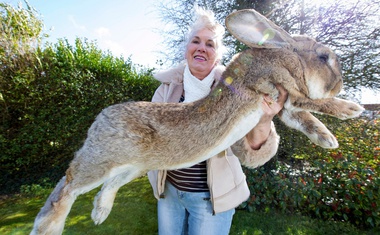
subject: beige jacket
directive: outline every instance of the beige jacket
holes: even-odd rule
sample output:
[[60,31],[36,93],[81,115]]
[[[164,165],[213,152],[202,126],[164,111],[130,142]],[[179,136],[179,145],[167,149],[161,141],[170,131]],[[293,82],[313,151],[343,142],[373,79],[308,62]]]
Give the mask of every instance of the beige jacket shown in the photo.
[[[245,138],[239,141],[226,150],[207,160],[207,179],[211,197],[214,213],[224,212],[238,206],[249,197],[250,193],[240,163],[248,167],[254,168],[263,164],[272,158],[276,153],[278,146],[279,139],[272,122],[272,131],[267,141],[263,144],[259,150],[252,150],[247,143]],[[162,102],[177,103],[183,93],[183,73],[185,66],[182,64],[174,68],[154,75],[154,77],[162,83],[156,91],[151,102]],[[164,192],[166,177],[166,170],[152,171],[147,173],[154,192],[155,197],[158,199],[164,197]],[[218,80],[224,70],[224,66],[217,66],[215,74],[215,82],[213,86],[215,87]]]

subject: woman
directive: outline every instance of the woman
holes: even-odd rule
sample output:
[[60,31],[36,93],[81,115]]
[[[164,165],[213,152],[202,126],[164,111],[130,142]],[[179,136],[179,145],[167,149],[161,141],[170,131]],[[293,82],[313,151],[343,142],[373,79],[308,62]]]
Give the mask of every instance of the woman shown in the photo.
[[[233,215],[237,206],[248,198],[249,190],[239,160],[234,154],[231,149],[240,156],[244,164],[249,165],[250,160],[260,158],[270,159],[277,150],[279,138],[276,133],[271,119],[281,110],[288,94],[282,87],[278,87],[280,94],[276,102],[270,100],[266,95],[262,105],[265,113],[255,128],[248,133],[244,140],[237,143],[226,150],[204,162],[188,168],[170,171],[150,171],[148,175],[154,191],[155,196],[158,200],[158,220],[159,234],[166,235],[191,234],[196,235],[201,234],[214,235],[228,234],[230,229]],[[152,98],[152,102],[191,102],[203,98],[209,94],[224,70],[224,66],[218,65],[222,55],[223,48],[222,41],[224,30],[223,26],[217,23],[212,12],[199,9],[196,9],[197,19],[191,28],[186,46],[185,58],[186,62],[167,71],[156,74],[155,78],[162,82]]]

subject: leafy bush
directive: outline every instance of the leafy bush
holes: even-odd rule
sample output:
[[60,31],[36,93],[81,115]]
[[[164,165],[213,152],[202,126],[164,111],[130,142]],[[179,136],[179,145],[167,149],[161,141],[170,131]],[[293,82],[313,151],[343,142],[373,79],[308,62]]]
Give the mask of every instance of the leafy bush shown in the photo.
[[46,178],[55,181],[63,175],[74,153],[81,145],[86,136],[86,132],[96,116],[103,108],[116,103],[135,100],[150,100],[154,90],[158,86],[158,82],[152,79],[151,70],[146,69],[136,70],[131,61],[113,57],[109,52],[103,52],[97,48],[97,44],[77,39],[74,46],[70,45],[66,40],[60,40],[55,44],[39,45],[45,35],[41,35],[43,24],[35,10],[26,2],[25,10],[21,5],[15,8],[5,3],[0,3],[0,111],[1,115],[0,124],[0,169],[2,173],[0,179],[1,194],[20,190],[20,185],[27,185],[22,187],[21,191],[33,191],[39,185],[46,185]]
[[131,61],[113,57],[110,53],[105,53],[98,49],[95,44],[77,39],[74,47],[64,40],[59,41],[54,45],[48,45],[43,49],[38,49],[26,60],[22,55],[17,58],[23,63],[14,63],[10,66],[5,66],[1,75],[0,92],[2,99],[0,111],[4,116],[0,121],[0,153],[0,168],[3,173],[0,179],[1,193],[18,190],[21,184],[39,183],[40,179],[47,177],[56,180],[63,175],[74,153],[81,145],[86,136],[86,132],[96,116],[103,108],[116,103],[135,100],[149,100],[158,84],[153,80],[150,69],[137,72]]
[[[295,147],[296,152],[286,158],[283,153],[293,151],[292,149],[287,150],[282,148],[282,158],[278,157],[269,164],[254,170],[245,170],[251,193],[251,197],[244,205],[251,211],[273,209],[288,213],[299,213],[325,219],[332,219],[342,221],[348,221],[357,226],[370,227],[380,226],[380,175],[379,144],[378,140],[380,123],[376,121],[368,121],[361,119],[345,121],[341,125],[335,124],[334,130],[340,143],[340,148],[336,150],[326,150],[314,146],[308,141],[291,141]],[[333,119],[325,118],[324,123],[332,123]],[[289,140],[291,135],[279,134]],[[279,132],[294,132],[280,128]],[[296,137],[299,133],[293,133]],[[281,146],[286,146],[283,142]]]
[[47,179],[43,179],[39,180],[43,183],[40,184],[22,185],[21,184],[20,190],[20,194],[24,197],[35,197],[44,196],[51,193],[51,188],[54,188],[54,185],[52,184],[50,179],[46,178]]

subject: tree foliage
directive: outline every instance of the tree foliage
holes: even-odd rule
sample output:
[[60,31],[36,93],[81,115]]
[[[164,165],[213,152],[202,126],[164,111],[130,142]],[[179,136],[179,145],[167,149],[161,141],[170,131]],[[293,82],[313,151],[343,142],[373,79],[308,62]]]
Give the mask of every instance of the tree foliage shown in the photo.
[[[28,4],[26,5],[27,9],[23,8],[21,4],[16,8],[4,3],[0,3],[0,53],[2,60],[7,59],[16,59],[16,55],[24,55],[28,52],[32,51],[41,41],[43,35],[41,35],[42,30],[43,26],[43,22],[39,18],[37,11]],[[4,67],[4,60],[2,64]]]
[[[183,60],[184,50],[183,42],[192,18],[192,11],[194,4],[214,11],[219,22],[223,24],[226,16],[234,10],[250,8],[255,9],[292,34],[306,34],[329,46],[336,51],[340,58],[344,74],[344,82],[347,95],[351,95],[363,87],[368,87],[375,90],[380,90],[380,42],[379,44],[380,27],[378,23],[380,19],[380,0],[368,0],[364,1],[358,0],[347,1],[343,0],[332,1],[319,5],[310,0],[296,0],[280,1],[273,0],[263,1],[229,0],[218,1],[214,0],[204,1],[189,0],[181,1],[173,1],[169,3],[161,3],[157,6],[162,20],[168,25],[162,32],[165,36],[164,45],[168,48],[164,53],[166,58],[173,63]],[[230,60],[232,55],[247,48],[227,33],[225,37],[225,45],[229,48],[229,52],[225,57],[226,63]]]

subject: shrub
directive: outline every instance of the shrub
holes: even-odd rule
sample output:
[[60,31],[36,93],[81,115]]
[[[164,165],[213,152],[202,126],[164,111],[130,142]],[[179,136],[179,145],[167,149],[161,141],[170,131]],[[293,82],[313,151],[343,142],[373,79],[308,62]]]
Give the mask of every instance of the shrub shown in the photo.
[[[299,213],[325,219],[331,219],[350,222],[356,226],[365,227],[375,227],[380,225],[380,168],[378,136],[380,124],[376,121],[369,121],[362,119],[358,119],[343,122],[340,126],[336,124],[334,129],[341,147],[337,150],[327,150],[313,146],[309,141],[291,142],[296,144],[296,150],[292,156],[278,156],[269,164],[254,170],[244,169],[251,192],[251,198],[243,205],[251,211],[274,209],[289,213]],[[331,119],[327,118],[324,122],[330,123]],[[282,153],[292,151],[282,149]]]
[[[158,84],[151,76],[151,70],[142,70],[137,72],[131,61],[113,57],[110,53],[105,53],[98,49],[96,44],[77,39],[74,47],[64,40],[59,40],[55,45],[48,45],[43,49],[37,48],[32,59],[17,64],[22,66],[14,66],[10,69],[4,68],[5,73],[0,75],[4,82],[0,88],[3,100],[0,110],[4,115],[0,123],[1,132],[0,139],[1,154],[0,158],[2,175],[0,179],[1,193],[18,190],[21,185],[36,183],[39,184],[40,179],[47,177],[55,181],[63,175],[74,153],[81,145],[86,136],[86,132],[96,116],[103,108],[116,103],[135,100],[149,100]],[[17,60],[23,60],[22,56]]]
[[151,70],[145,69],[138,71],[129,59],[115,58],[108,52],[103,52],[97,48],[96,44],[83,40],[77,39],[74,46],[70,45],[66,40],[60,40],[55,44],[47,44],[42,47],[40,43],[45,35],[41,35],[43,24],[35,10],[27,3],[26,10],[20,5],[16,8],[4,3],[0,3],[0,111],[1,115],[0,124],[0,169],[2,173],[0,179],[1,194],[18,191],[21,185],[25,185],[21,190],[28,191],[38,189],[37,185],[45,185],[46,178],[55,181],[62,176],[75,151],[79,148],[86,136],[87,130],[98,113],[104,108],[112,104],[134,100],[150,100],[154,90],[159,85],[152,79]]

